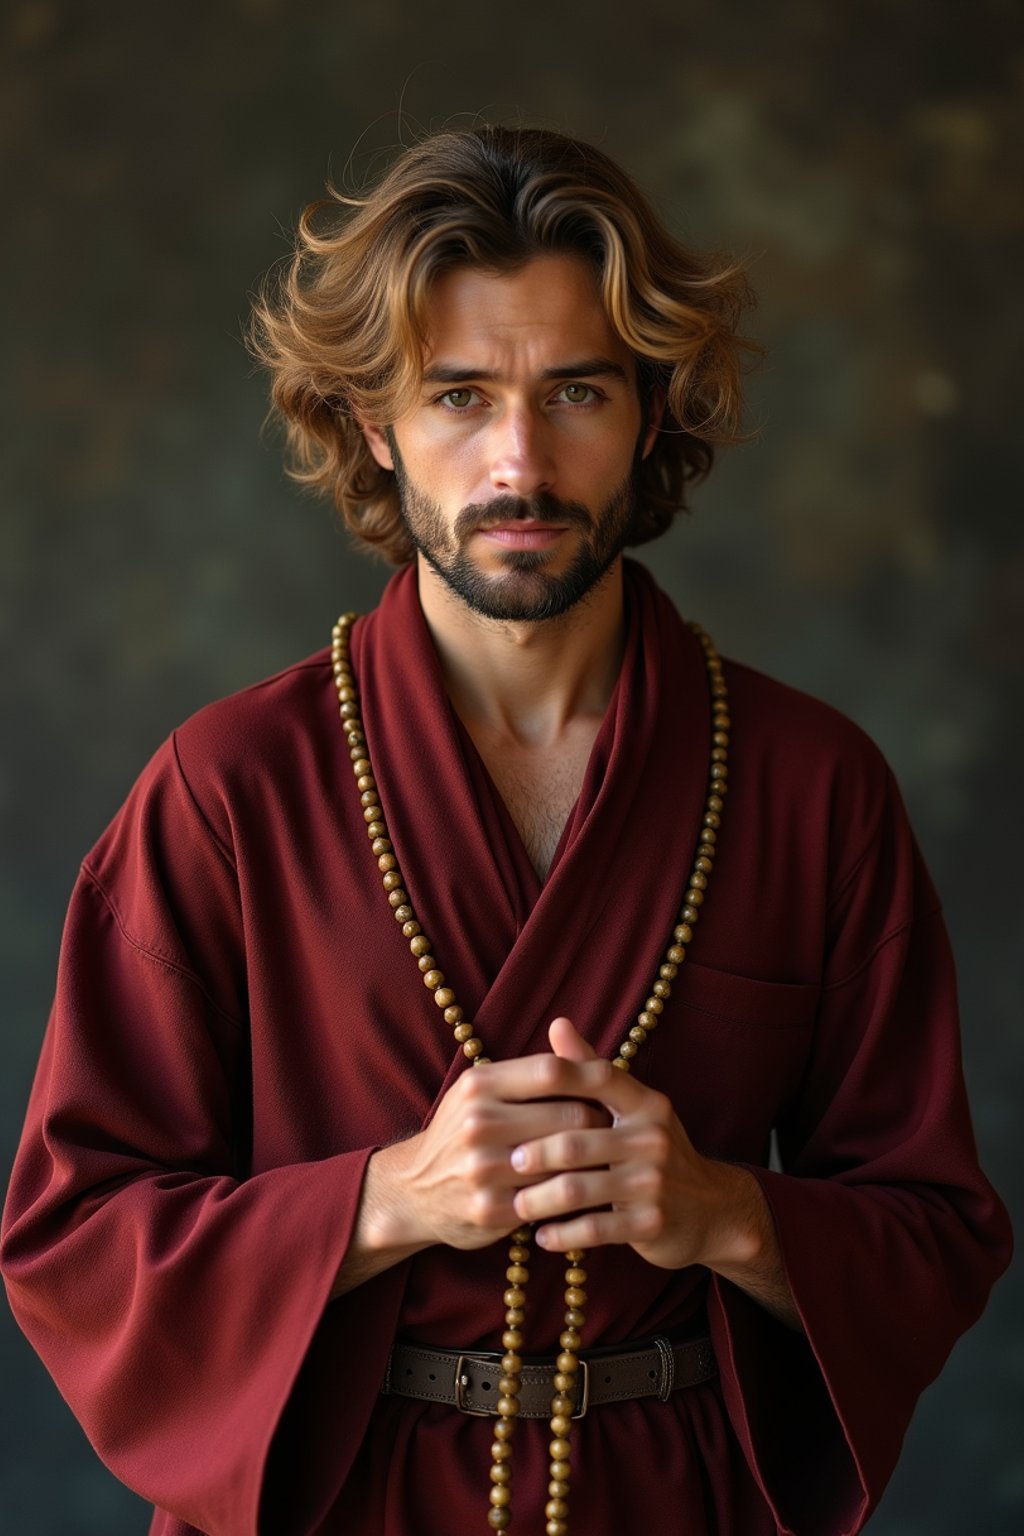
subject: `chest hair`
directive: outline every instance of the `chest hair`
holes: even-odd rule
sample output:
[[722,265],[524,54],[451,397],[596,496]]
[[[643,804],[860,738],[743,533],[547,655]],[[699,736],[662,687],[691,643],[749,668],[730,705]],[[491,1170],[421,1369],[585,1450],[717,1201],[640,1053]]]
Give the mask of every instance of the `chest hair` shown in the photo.
[[567,819],[578,797],[599,723],[580,722],[556,744],[549,747],[525,745],[481,731],[472,731],[477,749],[510,814],[539,878],[545,879]]

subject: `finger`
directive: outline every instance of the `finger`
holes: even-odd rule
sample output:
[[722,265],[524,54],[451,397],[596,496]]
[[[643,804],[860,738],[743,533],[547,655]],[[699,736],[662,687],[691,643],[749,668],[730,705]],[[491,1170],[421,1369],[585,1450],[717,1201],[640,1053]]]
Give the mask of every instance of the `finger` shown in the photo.
[[539,1222],[555,1218],[566,1218],[615,1203],[628,1204],[630,1196],[630,1181],[628,1175],[617,1169],[602,1168],[567,1172],[518,1190],[513,1203],[517,1215],[522,1221]]
[[595,1059],[596,1053],[567,1017],[561,1015],[550,1023],[548,1034],[552,1050],[559,1058],[578,1062]]
[[608,1129],[603,1122],[596,1128],[573,1128],[530,1141],[525,1140],[513,1149],[510,1160],[516,1172],[538,1175],[567,1170],[603,1167],[634,1160],[636,1153],[632,1138],[618,1129]]
[[581,1098],[602,1103],[615,1112],[625,1113],[641,1104],[645,1095],[653,1095],[654,1091],[613,1067],[609,1060],[595,1056],[581,1061],[565,1059],[551,1052],[488,1064],[481,1069],[465,1073],[458,1086],[466,1103],[487,1099],[501,1099],[507,1102],[522,1102],[552,1098]]
[[649,1206],[629,1206],[621,1209],[589,1211],[565,1221],[547,1222],[535,1231],[535,1240],[541,1248],[555,1252],[564,1252],[574,1249],[590,1250],[607,1245],[633,1245],[654,1240],[663,1229],[663,1218],[656,1208]]

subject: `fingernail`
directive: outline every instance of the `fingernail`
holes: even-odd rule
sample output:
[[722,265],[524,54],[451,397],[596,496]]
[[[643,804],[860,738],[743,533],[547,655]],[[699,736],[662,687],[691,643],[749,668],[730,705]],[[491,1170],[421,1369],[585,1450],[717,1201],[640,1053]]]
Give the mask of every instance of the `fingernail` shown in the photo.
[[535,1235],[535,1239],[539,1246],[546,1248],[550,1245],[551,1240],[549,1232],[546,1228],[540,1228]]
[[517,1147],[511,1154],[511,1164],[515,1169],[520,1171],[525,1168],[527,1160],[525,1149],[521,1147]]

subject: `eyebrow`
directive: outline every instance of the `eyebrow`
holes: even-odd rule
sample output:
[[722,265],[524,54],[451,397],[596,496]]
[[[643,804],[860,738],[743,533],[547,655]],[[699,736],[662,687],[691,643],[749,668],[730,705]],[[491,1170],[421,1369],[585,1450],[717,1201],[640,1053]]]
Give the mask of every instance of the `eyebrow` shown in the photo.
[[[586,379],[602,377],[610,377],[627,384],[631,381],[623,366],[609,358],[594,356],[543,369],[539,377],[546,382],[562,379]],[[500,383],[507,381],[500,372],[493,370],[482,370],[458,363],[437,363],[424,370],[423,382],[454,384],[471,381],[485,383]]]

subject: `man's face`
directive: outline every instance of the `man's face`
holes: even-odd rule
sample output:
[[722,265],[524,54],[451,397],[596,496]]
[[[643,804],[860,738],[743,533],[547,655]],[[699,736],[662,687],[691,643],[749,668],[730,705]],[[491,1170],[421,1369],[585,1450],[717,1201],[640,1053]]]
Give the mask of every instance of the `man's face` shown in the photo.
[[653,445],[655,429],[642,423],[633,357],[607,319],[592,269],[574,257],[538,257],[516,272],[499,276],[469,267],[442,276],[432,290],[424,380],[420,401],[389,429],[364,429],[377,462],[395,471],[406,525],[418,550],[466,606],[490,618],[523,621],[551,618],[576,604],[618,559],[635,513],[638,466]]

